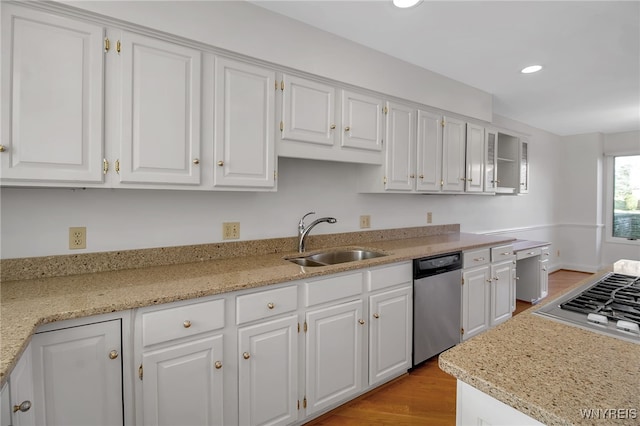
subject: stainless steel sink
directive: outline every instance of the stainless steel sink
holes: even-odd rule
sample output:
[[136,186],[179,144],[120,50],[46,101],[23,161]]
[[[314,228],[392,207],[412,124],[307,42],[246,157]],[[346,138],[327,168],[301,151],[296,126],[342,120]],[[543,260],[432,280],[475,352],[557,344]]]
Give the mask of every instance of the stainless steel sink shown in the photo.
[[332,265],[386,256],[388,254],[364,249],[343,249],[341,250],[335,250],[320,252],[301,257],[290,258],[286,259],[301,266],[308,266],[312,267]]

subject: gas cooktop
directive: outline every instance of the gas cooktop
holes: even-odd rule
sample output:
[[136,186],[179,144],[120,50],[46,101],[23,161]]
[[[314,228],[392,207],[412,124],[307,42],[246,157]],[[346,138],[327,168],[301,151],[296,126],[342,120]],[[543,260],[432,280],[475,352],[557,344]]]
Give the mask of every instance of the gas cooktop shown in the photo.
[[640,344],[640,277],[617,273],[608,273],[551,302],[534,313],[547,317],[607,335]]

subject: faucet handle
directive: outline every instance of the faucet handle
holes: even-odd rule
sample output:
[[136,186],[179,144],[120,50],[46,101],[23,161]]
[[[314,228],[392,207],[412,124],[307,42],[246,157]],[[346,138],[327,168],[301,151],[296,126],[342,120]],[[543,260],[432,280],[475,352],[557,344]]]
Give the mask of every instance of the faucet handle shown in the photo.
[[299,226],[302,227],[304,226],[304,220],[307,216],[316,214],[317,213],[312,211],[307,213],[301,218],[299,222]]

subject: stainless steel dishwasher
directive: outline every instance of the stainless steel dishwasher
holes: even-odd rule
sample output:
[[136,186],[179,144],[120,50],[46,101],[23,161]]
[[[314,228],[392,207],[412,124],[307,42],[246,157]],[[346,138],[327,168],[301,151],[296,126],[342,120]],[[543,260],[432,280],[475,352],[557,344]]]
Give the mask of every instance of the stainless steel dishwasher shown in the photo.
[[457,252],[414,260],[413,333],[413,367],[422,362],[461,342],[461,312],[462,258],[461,253]]

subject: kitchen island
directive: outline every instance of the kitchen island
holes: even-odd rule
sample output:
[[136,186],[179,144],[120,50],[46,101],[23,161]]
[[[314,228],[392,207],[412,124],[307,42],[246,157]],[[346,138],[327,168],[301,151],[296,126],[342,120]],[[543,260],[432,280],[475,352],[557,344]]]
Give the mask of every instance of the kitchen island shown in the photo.
[[[546,425],[602,424],[637,425],[640,420],[640,345],[596,333],[538,316],[533,313],[542,306],[535,306],[500,325],[441,354],[439,358],[440,368],[464,383]],[[588,278],[572,287],[580,287],[593,278]]]

